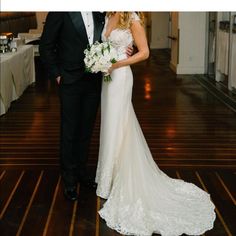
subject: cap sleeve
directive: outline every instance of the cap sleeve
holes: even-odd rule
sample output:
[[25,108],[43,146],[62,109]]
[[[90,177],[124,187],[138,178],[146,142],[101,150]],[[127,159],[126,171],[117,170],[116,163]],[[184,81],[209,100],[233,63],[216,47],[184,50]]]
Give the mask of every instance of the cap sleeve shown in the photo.
[[131,21],[140,21],[140,18],[137,13],[133,12],[131,16]]

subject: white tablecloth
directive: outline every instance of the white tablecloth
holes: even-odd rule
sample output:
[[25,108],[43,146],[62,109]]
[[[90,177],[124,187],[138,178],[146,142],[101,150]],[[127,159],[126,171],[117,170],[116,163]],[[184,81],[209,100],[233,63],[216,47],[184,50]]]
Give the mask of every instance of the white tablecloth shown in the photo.
[[[40,40],[42,32],[43,31],[40,31],[36,33],[18,33],[18,38],[22,39],[25,43],[26,44],[32,44],[32,42],[39,40]],[[35,56],[39,56],[39,46],[38,44],[34,44],[34,52]]]
[[29,85],[35,81],[35,76],[34,53],[34,49],[33,45],[24,45],[17,48],[17,52],[11,53],[0,54],[0,115],[5,114],[9,108],[12,101],[18,99]]

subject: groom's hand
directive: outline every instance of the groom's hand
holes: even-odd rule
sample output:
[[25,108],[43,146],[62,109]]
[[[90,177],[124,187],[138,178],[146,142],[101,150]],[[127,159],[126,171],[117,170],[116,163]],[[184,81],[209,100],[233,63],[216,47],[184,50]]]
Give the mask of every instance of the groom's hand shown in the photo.
[[134,51],[132,46],[128,46],[126,50],[126,53],[127,57],[131,57],[133,53],[133,51]]

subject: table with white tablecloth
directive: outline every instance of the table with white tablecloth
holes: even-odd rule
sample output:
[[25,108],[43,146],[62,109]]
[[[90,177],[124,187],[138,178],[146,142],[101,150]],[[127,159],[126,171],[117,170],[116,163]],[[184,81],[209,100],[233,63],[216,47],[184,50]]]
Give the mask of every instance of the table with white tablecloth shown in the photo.
[[23,93],[26,88],[35,81],[35,74],[34,53],[34,49],[33,45],[21,45],[17,50],[17,52],[9,52],[4,54],[0,54],[0,115],[5,114],[9,108],[11,104],[11,102],[19,98]]
[[18,33],[18,38],[24,41],[25,44],[34,45],[34,50],[35,56],[39,56],[39,41],[41,37],[42,33],[42,31],[38,31],[34,33],[33,34],[33,30],[29,30],[31,31],[28,33]]

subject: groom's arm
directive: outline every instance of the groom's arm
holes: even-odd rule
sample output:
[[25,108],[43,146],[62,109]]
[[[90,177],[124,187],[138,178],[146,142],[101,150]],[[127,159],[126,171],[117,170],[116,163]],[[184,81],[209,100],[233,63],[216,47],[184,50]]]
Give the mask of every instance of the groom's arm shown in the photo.
[[46,21],[40,42],[39,48],[40,58],[43,63],[49,72],[51,78],[56,79],[60,77],[60,70],[58,66],[57,49],[57,43],[59,35],[60,30],[63,23],[64,13],[56,12],[49,12]]

